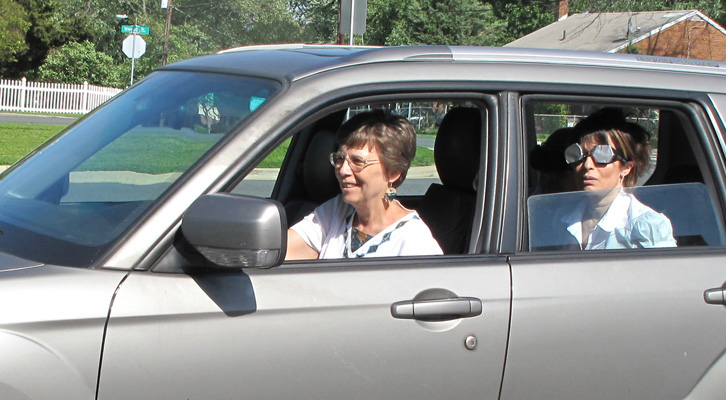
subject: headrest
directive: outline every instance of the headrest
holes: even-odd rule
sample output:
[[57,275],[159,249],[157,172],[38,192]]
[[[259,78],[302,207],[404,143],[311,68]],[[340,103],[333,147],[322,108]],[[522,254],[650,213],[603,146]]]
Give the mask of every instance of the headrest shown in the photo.
[[338,146],[335,141],[335,133],[331,130],[321,130],[312,138],[307,150],[303,165],[303,176],[305,188],[308,194],[308,199],[317,203],[321,203],[335,196],[340,193],[340,189],[339,184],[335,176],[334,169],[329,161],[329,154],[333,152],[337,151]]
[[434,147],[434,156],[438,173],[443,185],[464,191],[474,191],[474,181],[477,175],[480,159],[480,147],[482,132],[482,118],[480,110],[476,108],[455,108],[446,113],[442,121],[438,131]]

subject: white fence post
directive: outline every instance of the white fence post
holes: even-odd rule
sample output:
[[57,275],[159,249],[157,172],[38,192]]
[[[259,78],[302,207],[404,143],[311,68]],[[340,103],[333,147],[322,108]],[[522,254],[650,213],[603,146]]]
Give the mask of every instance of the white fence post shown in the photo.
[[20,80],[0,80],[0,110],[15,111],[74,113],[84,114],[100,105],[122,91],[122,89],[90,85],[86,80],[83,84],[69,84],[29,82],[24,77]]
[[20,102],[19,107],[20,111],[24,111],[25,109],[26,90],[27,80],[25,77],[22,77],[21,81],[20,98]]
[[89,111],[88,106],[89,89],[89,85],[87,81],[83,82],[82,103],[82,109],[85,114]]

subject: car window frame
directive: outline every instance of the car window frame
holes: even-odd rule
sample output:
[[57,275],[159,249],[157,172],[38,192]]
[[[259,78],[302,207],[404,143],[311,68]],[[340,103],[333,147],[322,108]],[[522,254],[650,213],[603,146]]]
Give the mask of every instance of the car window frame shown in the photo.
[[[499,100],[497,92],[477,91],[431,90],[421,91],[419,86],[415,85],[419,90],[413,90],[410,85],[404,85],[402,89],[388,85],[383,93],[354,96],[348,96],[337,102],[329,100],[330,104],[317,110],[291,125],[275,142],[281,143],[291,136],[295,142],[296,135],[327,115],[362,104],[405,102],[446,101],[468,101],[474,103],[482,111],[482,120],[487,123],[482,125],[482,134],[485,140],[481,140],[479,171],[489,171],[493,168],[487,168],[491,155],[490,145],[501,135],[489,133],[498,131]],[[477,179],[477,191],[475,208],[472,217],[472,228],[467,253],[436,257],[458,257],[479,254],[496,254],[495,247],[491,245],[493,240],[492,229],[486,229],[484,219],[495,214],[487,208],[494,207],[491,194],[486,194],[488,189],[487,182],[494,174],[479,173]],[[280,179],[290,179],[297,165],[291,165],[286,157],[272,196],[280,193],[285,185]],[[301,156],[298,149],[288,152],[288,156],[296,158]],[[409,257],[381,257],[382,260],[389,260]],[[286,261],[284,265],[303,263],[299,261]],[[258,160],[262,159],[273,150],[269,149]],[[238,184],[240,177],[231,185],[227,185],[228,188]]]
[[[294,141],[294,136],[327,115],[355,105],[412,100],[410,101],[440,100],[469,101],[478,105],[480,109],[487,110],[488,122],[482,126],[482,133],[487,139],[481,141],[480,171],[490,171],[494,169],[485,167],[490,163],[490,143],[500,135],[488,133],[497,131],[498,124],[496,116],[500,114],[498,96],[490,92],[465,90],[430,90],[421,90],[423,83],[395,85],[377,85],[380,92],[375,94],[359,94],[354,86],[343,92],[334,92],[335,96],[319,96],[317,101],[307,104],[288,117],[289,123],[270,131],[254,145],[252,157],[245,157],[246,162],[239,162],[234,165],[235,171],[229,179],[219,185],[219,192],[230,192],[268,155],[280,144],[292,136]],[[468,253],[445,256],[381,257],[369,262],[389,262],[393,259],[411,259],[415,260],[434,259],[446,259],[482,255],[492,256],[496,255],[495,247],[490,245],[494,236],[491,229],[485,229],[485,217],[494,215],[492,198],[492,194],[485,195],[491,185],[487,186],[487,179],[495,175],[488,172],[478,176],[478,187],[486,190],[478,190],[472,223],[472,227]],[[178,225],[158,244],[164,248],[157,247],[135,270],[153,270],[174,273],[184,273],[189,264],[174,244],[180,240],[175,238]],[[288,261],[274,268],[311,266],[317,263],[328,264],[337,260],[309,260],[307,261]],[[286,157],[277,179],[290,179],[297,165],[290,165]],[[276,182],[273,191],[273,197],[281,192],[280,182]],[[349,259],[344,261],[356,263],[365,261]],[[297,154],[297,149],[292,149],[287,155]]]
[[[517,242],[512,254],[544,254],[561,255],[566,257],[581,253],[577,251],[565,251],[533,252],[529,250],[529,234],[527,216],[527,200],[529,196],[530,167],[528,158],[530,149],[527,142],[528,126],[528,115],[532,109],[531,102],[543,101],[620,106],[636,106],[673,111],[680,119],[687,139],[691,145],[698,166],[717,213],[720,217],[718,221],[723,229],[726,212],[726,193],[724,189],[724,158],[719,146],[712,120],[708,118],[708,111],[712,109],[712,104],[705,93],[685,93],[678,91],[663,91],[628,89],[630,95],[626,98],[613,95],[611,87],[599,94],[597,88],[586,91],[587,95],[578,95],[550,90],[534,90],[518,93],[516,100],[519,117],[517,122],[521,124],[517,133],[511,132],[519,148],[516,159],[510,159],[511,163],[516,164],[523,172],[515,177],[519,184],[517,212],[518,217],[516,238]],[[693,251],[693,247],[658,249],[667,252]],[[596,254],[622,254],[623,250],[601,250]],[[653,251],[649,250],[628,249],[627,254]],[[716,249],[726,250],[726,246],[706,246]]]

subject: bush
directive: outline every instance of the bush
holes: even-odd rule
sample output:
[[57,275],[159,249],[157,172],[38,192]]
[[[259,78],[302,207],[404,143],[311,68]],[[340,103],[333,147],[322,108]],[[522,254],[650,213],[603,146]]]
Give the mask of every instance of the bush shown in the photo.
[[117,87],[123,87],[120,71],[111,57],[95,50],[94,45],[87,41],[80,43],[69,43],[57,49],[51,50],[43,65],[39,68],[36,80],[47,82],[72,83],[81,84],[85,81],[94,85]]

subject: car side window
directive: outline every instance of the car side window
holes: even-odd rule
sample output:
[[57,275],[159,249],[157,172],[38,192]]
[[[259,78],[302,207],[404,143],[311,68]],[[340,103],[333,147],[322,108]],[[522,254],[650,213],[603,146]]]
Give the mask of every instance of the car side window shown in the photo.
[[[404,207],[415,211],[428,226],[446,254],[461,254],[466,252],[470,238],[476,198],[481,139],[485,112],[479,106],[467,101],[432,100],[358,104],[329,112],[296,132],[269,155],[233,189],[232,193],[272,198],[280,202],[286,211],[288,226],[293,226],[317,207],[341,192],[329,155],[339,149],[334,137],[340,126],[357,115],[372,110],[383,110],[407,119],[414,127],[416,134],[416,153],[404,181],[397,189],[397,199]],[[441,136],[445,137],[444,144],[439,143]],[[440,152],[435,157],[435,147]]]
[[288,138],[268,155],[246,176],[244,180],[234,187],[231,192],[237,194],[267,198],[271,198],[281,168],[291,142],[291,138]]
[[657,248],[724,245],[723,220],[711,189],[712,183],[706,180],[705,165],[698,162],[696,140],[688,135],[696,131],[695,126],[678,107],[644,103],[614,104],[610,101],[596,102],[568,102],[536,98],[525,103],[528,177],[527,222],[529,251],[550,251]]

